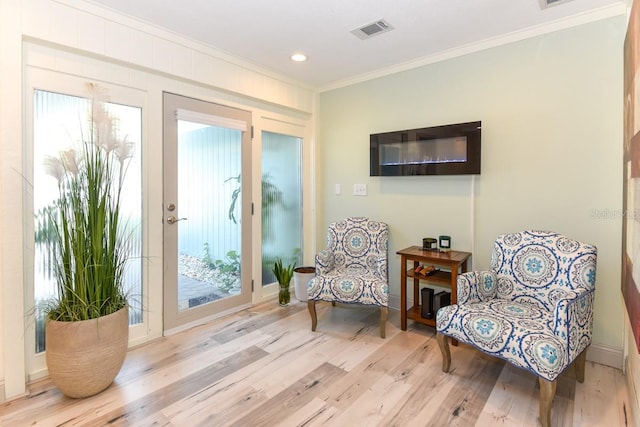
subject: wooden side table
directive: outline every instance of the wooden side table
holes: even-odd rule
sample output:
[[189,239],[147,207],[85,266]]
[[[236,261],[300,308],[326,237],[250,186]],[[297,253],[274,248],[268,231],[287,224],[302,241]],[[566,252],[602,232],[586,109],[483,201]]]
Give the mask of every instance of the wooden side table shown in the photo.
[[[429,319],[422,317],[419,295],[420,282],[423,281],[437,286],[451,289],[451,304],[457,303],[457,274],[467,272],[468,260],[472,254],[467,252],[455,251],[441,252],[424,250],[419,246],[412,246],[395,252],[401,256],[401,279],[400,283],[401,293],[401,330],[407,330],[407,318],[431,326],[436,326],[435,318]],[[420,263],[444,268],[429,277],[413,272]],[[413,297],[414,305],[407,310],[407,277],[413,278]],[[407,265],[412,260],[412,267]]]

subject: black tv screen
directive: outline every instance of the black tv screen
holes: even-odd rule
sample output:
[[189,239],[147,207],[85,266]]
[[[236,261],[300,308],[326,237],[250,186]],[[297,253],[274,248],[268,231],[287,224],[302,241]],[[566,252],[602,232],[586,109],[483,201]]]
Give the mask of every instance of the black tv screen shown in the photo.
[[370,176],[446,175],[467,174],[480,174],[481,156],[481,121],[381,133],[370,134]]

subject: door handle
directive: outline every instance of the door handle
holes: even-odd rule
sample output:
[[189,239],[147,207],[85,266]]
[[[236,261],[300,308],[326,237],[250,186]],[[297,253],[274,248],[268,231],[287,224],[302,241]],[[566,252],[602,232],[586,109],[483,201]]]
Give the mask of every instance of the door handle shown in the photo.
[[169,224],[173,224],[180,221],[185,220],[187,220],[187,218],[177,218],[174,216],[170,216],[168,217],[167,218],[167,223]]

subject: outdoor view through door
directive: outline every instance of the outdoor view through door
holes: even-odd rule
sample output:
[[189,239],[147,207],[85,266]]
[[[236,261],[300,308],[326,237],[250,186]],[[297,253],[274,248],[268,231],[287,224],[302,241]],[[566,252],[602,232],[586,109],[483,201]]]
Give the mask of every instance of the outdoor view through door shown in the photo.
[[188,217],[176,218],[178,229],[178,309],[183,310],[241,293],[240,263],[241,229],[234,207],[240,191],[241,167],[241,130],[227,128],[178,119],[178,204],[181,213]]
[[164,144],[163,148],[164,176],[164,329],[170,329],[250,303],[251,299],[251,241],[250,138],[251,114],[246,111],[181,96],[164,93]]

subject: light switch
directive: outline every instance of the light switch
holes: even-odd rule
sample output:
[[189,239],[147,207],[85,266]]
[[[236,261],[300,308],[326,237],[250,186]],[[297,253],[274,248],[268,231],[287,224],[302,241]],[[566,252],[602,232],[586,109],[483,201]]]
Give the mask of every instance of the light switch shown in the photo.
[[367,185],[365,184],[354,184],[353,191],[353,195],[360,196],[366,196],[367,194]]
[[341,195],[341,184],[335,184],[335,195]]

